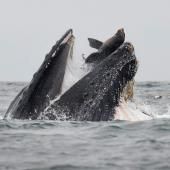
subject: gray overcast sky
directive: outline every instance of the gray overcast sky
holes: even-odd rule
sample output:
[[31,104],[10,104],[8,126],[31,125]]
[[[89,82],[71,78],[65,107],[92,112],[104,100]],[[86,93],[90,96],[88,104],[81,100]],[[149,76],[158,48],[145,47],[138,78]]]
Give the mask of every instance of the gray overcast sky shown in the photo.
[[90,49],[88,47],[87,37],[93,37],[102,40],[104,40],[113,35],[119,27],[125,27],[126,36],[126,40],[132,42],[135,47],[136,55],[140,63],[138,72],[136,78],[138,81],[151,80],[170,80],[169,72],[170,55],[169,51],[170,47],[169,39],[170,39],[170,0],[86,0],[0,0],[0,80],[21,81],[27,81],[31,79],[33,74],[38,68],[42,62],[46,53],[47,53],[58,38],[69,28],[73,28],[77,46],[77,54],[88,53]]

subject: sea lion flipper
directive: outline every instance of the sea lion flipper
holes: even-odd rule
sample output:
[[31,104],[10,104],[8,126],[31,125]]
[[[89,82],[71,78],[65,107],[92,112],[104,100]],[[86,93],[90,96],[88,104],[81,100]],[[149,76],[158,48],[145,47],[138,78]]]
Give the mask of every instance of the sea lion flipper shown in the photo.
[[90,47],[97,49],[99,49],[103,44],[104,43],[100,41],[92,38],[88,38],[89,43]]
[[93,63],[97,61],[100,54],[97,52],[90,54],[85,60],[86,63]]

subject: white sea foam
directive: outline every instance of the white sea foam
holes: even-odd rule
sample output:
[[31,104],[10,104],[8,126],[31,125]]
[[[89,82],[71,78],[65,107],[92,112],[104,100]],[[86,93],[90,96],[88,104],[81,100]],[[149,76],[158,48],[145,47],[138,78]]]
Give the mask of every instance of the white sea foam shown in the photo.
[[0,120],[4,119],[3,118],[1,115],[1,112],[0,114]]
[[157,114],[156,119],[170,119],[170,115],[168,114],[164,114],[162,115],[158,115]]
[[143,112],[140,108],[139,109],[135,103],[126,103],[123,99],[120,104],[116,109],[115,120],[121,120],[136,121],[150,120],[153,119],[153,115],[150,113]]
[[164,119],[170,119],[170,105],[167,105],[168,109],[169,110],[165,113],[156,115],[156,118],[159,119],[163,118]]
[[168,112],[164,113],[157,113],[156,109],[153,108],[149,105],[142,103],[144,104],[139,104],[133,103],[131,102],[127,103],[124,101],[123,100],[120,104],[120,106],[116,108],[116,112],[115,117],[116,120],[121,120],[136,121],[140,121],[156,119],[170,119],[170,106],[168,106]]

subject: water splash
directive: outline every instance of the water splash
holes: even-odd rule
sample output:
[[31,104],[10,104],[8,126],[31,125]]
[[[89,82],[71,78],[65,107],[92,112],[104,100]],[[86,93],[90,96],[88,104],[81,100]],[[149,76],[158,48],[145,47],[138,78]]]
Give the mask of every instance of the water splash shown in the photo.
[[157,114],[156,119],[170,119],[170,114],[166,114],[166,113],[162,115],[158,115]]
[[3,120],[3,115],[2,117],[0,112],[0,120]]
[[157,114],[156,110],[151,107],[152,106],[145,103],[133,103],[136,104],[136,108],[139,110],[143,113],[154,118]]
[[157,110],[157,109],[150,105],[145,103],[139,103],[141,104],[136,104],[136,109],[145,114],[150,116],[154,119],[170,119],[170,105],[166,106],[168,107],[168,111],[164,113],[159,113]]
[[123,100],[122,99],[119,105],[116,109],[115,120],[121,120],[134,121],[138,121],[149,120],[153,119],[153,117],[151,113],[147,112],[147,114],[134,103],[132,102],[126,102]]
[[170,119],[170,105],[167,105],[167,109],[168,111],[167,112],[162,114],[159,114],[155,117],[158,119]]

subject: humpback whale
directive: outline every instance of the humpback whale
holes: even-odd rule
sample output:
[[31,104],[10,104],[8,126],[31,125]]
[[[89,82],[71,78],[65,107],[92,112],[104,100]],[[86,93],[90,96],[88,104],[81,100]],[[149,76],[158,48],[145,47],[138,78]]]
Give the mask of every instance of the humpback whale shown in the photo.
[[65,120],[71,120],[104,121],[113,120],[115,117],[117,107],[119,106],[122,95],[126,93],[127,85],[133,80],[137,70],[137,60],[134,52],[134,48],[132,44],[128,42],[124,43],[125,35],[123,29],[118,30],[116,34],[104,43],[94,39],[89,39],[89,43],[91,47],[98,49],[97,53],[92,53],[85,61],[86,64],[93,64],[93,67],[89,73],[83,77],[65,92],[60,96],[67,63],[67,59],[73,55],[73,50],[74,38],[72,29],[69,29],[62,37],[52,48],[50,52],[47,54],[43,63],[34,75],[32,80],[16,97],[9,106],[4,118],[27,119],[36,120],[34,119]]

